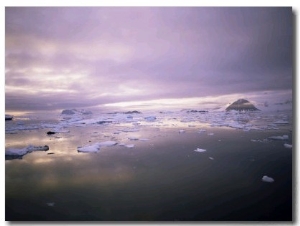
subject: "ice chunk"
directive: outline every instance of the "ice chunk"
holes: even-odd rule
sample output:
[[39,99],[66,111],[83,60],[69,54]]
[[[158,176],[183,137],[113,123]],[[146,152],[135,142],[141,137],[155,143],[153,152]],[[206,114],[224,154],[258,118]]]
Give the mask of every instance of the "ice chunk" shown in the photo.
[[117,142],[113,141],[107,141],[103,142],[99,142],[92,145],[82,146],[84,147],[78,147],[77,150],[79,152],[97,152],[99,151],[101,147],[106,147],[113,146],[117,144]]
[[267,139],[276,140],[287,140],[289,138],[288,135],[285,135],[281,136],[272,136]]
[[179,129],[179,133],[185,133],[185,130],[181,129],[180,131]]
[[148,141],[150,139],[145,138],[141,138],[138,140],[143,141]]
[[52,207],[56,204],[53,202],[52,202],[45,203],[49,206]]
[[206,149],[202,149],[198,148],[195,150],[193,151],[200,152],[206,152]]
[[209,157],[209,159],[214,160],[214,158],[213,157]]
[[272,123],[277,124],[289,124],[289,122],[287,121],[281,120],[279,120]]
[[262,177],[262,181],[265,182],[271,183],[274,182],[274,179],[265,175],[265,176]]
[[129,145],[123,145],[128,148],[132,148],[136,145],[132,144],[127,144]]
[[100,147],[101,146],[113,146],[117,144],[117,142],[113,141],[104,141],[106,142],[102,142],[98,143]]
[[156,117],[154,116],[148,116],[143,118],[146,119],[144,120],[151,122],[151,121],[155,121],[156,119]]
[[18,148],[10,148],[5,151],[5,155],[15,155],[22,156],[28,153],[35,151],[45,151],[49,150],[49,146],[45,145],[46,146],[34,146],[30,145],[24,148],[16,149]]
[[209,133],[206,135],[210,135],[211,136],[215,134],[213,133]]
[[95,144],[82,147],[78,147],[77,150],[79,152],[98,152],[100,149],[100,145],[97,143]]
[[201,129],[197,132],[199,133],[203,133],[207,131],[205,129]]
[[286,144],[285,142],[284,147],[288,148],[292,148],[292,144]]
[[139,138],[137,137],[128,137],[129,140],[139,140]]

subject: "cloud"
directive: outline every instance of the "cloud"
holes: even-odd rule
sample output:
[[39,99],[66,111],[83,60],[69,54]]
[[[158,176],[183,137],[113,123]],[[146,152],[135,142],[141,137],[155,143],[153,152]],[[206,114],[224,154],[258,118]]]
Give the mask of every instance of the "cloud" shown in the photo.
[[238,8],[170,7],[166,8],[152,7],[13,7],[6,7],[5,22],[6,109],[56,109],[80,106],[93,106],[124,101],[152,100],[166,98],[181,98],[225,95],[235,93],[270,90],[292,90],[293,25],[291,8]]

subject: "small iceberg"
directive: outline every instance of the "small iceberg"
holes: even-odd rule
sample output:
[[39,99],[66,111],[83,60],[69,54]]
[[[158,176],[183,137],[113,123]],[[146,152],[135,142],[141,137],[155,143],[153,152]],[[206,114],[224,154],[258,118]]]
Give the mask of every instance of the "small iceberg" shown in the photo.
[[197,149],[193,151],[197,152],[201,152],[199,153],[206,152],[206,149],[202,149],[198,148]]
[[292,148],[292,144],[286,144],[285,142],[284,147],[291,149]]
[[274,182],[274,179],[265,175],[265,176],[262,177],[262,181],[265,182],[271,183]]
[[185,133],[185,130],[181,129],[180,131],[179,129],[179,133]]
[[210,160],[214,160],[214,158],[213,157],[209,157]]

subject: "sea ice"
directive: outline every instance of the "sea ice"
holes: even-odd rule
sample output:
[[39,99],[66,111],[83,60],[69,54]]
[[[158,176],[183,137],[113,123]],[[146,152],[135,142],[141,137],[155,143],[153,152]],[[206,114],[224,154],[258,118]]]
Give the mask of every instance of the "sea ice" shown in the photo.
[[214,160],[214,158],[213,157],[209,157],[209,159]]
[[288,135],[285,135],[281,136],[272,136],[267,139],[276,140],[287,140],[289,138]]
[[156,117],[154,116],[148,116],[143,118],[146,119],[144,120],[151,122],[156,120]]
[[132,144],[127,144],[129,145],[123,145],[128,148],[132,148],[136,145]]
[[35,151],[45,151],[49,150],[49,146],[45,145],[46,146],[36,146],[30,145],[24,148],[19,149],[15,148],[10,148],[5,151],[5,155],[17,155],[22,156],[28,153]]
[[213,133],[209,133],[206,135],[210,135],[211,136],[215,134]]
[[84,147],[78,147],[77,150],[79,152],[98,152],[100,149],[100,147],[104,147],[113,146],[117,144],[117,142],[113,141],[107,141],[103,142],[99,142],[92,145],[82,146]]
[[286,144],[285,142],[284,147],[288,148],[292,148],[292,144]]
[[274,179],[265,175],[265,176],[262,177],[262,181],[265,182],[269,182],[270,183],[274,182]]
[[179,133],[185,133],[185,130],[181,129],[180,131],[179,129]]
[[194,151],[202,153],[200,152],[206,152],[206,149],[202,149],[198,148],[195,150]]
[[139,140],[139,138],[137,137],[128,137],[129,140]]

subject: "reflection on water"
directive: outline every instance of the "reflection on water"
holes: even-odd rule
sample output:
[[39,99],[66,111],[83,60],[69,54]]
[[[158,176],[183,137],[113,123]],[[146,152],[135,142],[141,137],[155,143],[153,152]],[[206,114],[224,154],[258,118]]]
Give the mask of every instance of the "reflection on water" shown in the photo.
[[[21,159],[7,160],[5,174],[6,220],[82,220],[111,221],[156,220],[161,221],[188,220],[192,221],[211,220],[292,220],[292,150],[284,147],[284,143],[292,143],[291,124],[280,126],[278,130],[253,130],[247,131],[225,127],[211,127],[211,122],[192,120],[185,118],[175,119],[171,115],[162,120],[152,122],[105,124],[92,124],[81,126],[69,126],[70,132],[47,135],[48,128],[28,131],[20,131],[16,134],[6,134],[6,147],[23,147],[29,145],[48,145],[51,150],[33,152],[26,155]],[[109,140],[136,145],[132,148],[118,145],[110,147],[102,147],[98,153],[77,153],[77,147]],[[262,139],[287,133],[289,140],[275,140],[267,142],[252,142],[251,139]],[[275,179],[275,183],[265,183],[260,180],[265,174]],[[202,153],[195,152],[196,147],[208,150]],[[147,140],[130,140],[129,137],[146,138]],[[134,132],[123,132],[129,128],[135,128]],[[205,129],[206,132],[198,133],[199,129]],[[179,133],[179,129],[184,129],[186,133]],[[216,119],[214,123],[220,123]]]

